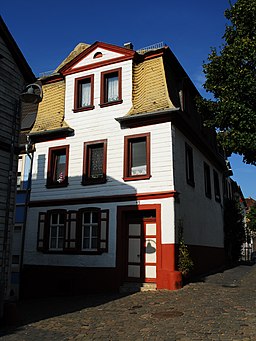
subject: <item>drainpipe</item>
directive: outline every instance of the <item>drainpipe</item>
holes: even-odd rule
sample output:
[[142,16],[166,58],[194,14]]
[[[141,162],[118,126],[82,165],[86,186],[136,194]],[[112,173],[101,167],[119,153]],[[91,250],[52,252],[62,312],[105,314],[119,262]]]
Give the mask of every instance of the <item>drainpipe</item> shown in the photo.
[[28,176],[26,194],[25,199],[25,203],[24,210],[25,208],[23,226],[22,233],[21,250],[20,269],[20,274],[23,267],[24,252],[25,244],[25,236],[27,220],[28,212],[28,208],[30,197],[32,179],[32,175],[33,157],[34,153],[32,151],[31,153],[32,146],[31,141],[29,136],[27,134],[27,142],[25,145],[25,151],[27,156],[29,157],[30,163],[29,171]]

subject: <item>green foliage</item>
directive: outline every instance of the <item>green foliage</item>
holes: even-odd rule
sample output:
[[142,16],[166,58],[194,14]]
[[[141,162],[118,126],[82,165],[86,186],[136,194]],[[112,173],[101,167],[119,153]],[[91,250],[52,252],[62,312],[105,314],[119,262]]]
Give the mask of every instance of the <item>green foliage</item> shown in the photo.
[[180,272],[184,275],[186,275],[193,269],[194,265],[194,264],[190,256],[187,245],[185,243],[183,237],[183,229],[180,223],[179,228],[179,251],[178,268]]
[[244,243],[246,239],[245,232],[245,228],[243,220],[243,216],[241,210],[240,204],[233,200],[226,200],[224,207],[224,241],[227,260],[231,264],[238,261],[241,255],[242,244]]
[[178,267],[179,271],[183,274],[187,274],[188,273],[193,269],[194,265],[194,264],[190,256],[187,245],[186,246],[183,239],[181,239],[179,245],[179,256]]
[[225,11],[225,17],[231,22],[227,26],[223,37],[226,42],[221,46],[219,52],[216,48],[212,48],[208,58],[208,63],[203,64],[203,68],[206,78],[204,86],[207,91],[213,94],[215,100],[199,99],[199,109],[207,126],[216,128],[218,135],[218,140],[228,155],[233,152],[242,155],[244,162],[256,165],[256,0],[238,0],[235,4]]
[[256,206],[252,206],[250,209],[249,213],[247,215],[247,224],[250,231],[256,232]]

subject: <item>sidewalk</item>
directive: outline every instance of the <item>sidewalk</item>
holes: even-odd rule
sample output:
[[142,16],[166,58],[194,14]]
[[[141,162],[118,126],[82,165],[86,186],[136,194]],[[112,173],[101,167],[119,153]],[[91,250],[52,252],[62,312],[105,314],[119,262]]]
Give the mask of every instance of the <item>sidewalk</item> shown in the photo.
[[34,300],[27,300],[20,303],[18,307],[22,318],[20,326],[0,330],[0,339],[8,341],[47,340],[109,340],[114,341],[135,340],[166,340],[171,341],[175,340],[186,341],[194,340],[205,341],[209,340],[234,341],[240,340],[247,341],[256,341],[256,265],[251,266],[241,265],[232,269],[209,276],[196,283],[192,283],[177,291],[168,291],[162,290],[151,292],[143,292],[125,296],[117,294],[109,294],[91,295],[79,297],[68,297]]

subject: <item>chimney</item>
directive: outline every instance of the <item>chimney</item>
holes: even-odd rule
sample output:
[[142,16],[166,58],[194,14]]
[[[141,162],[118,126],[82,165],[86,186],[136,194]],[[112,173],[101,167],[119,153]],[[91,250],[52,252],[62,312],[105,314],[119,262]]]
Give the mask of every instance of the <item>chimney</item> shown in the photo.
[[126,42],[128,43],[124,43],[123,47],[124,45],[124,49],[125,48],[132,50],[133,50],[133,44],[130,42]]

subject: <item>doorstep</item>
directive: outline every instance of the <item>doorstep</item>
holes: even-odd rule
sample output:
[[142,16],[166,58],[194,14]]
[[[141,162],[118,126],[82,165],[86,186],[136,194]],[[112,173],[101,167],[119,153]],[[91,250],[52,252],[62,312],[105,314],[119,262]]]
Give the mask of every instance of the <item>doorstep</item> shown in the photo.
[[156,283],[143,283],[129,282],[125,282],[121,287],[120,285],[119,292],[122,293],[128,293],[148,291],[155,291],[156,289]]

